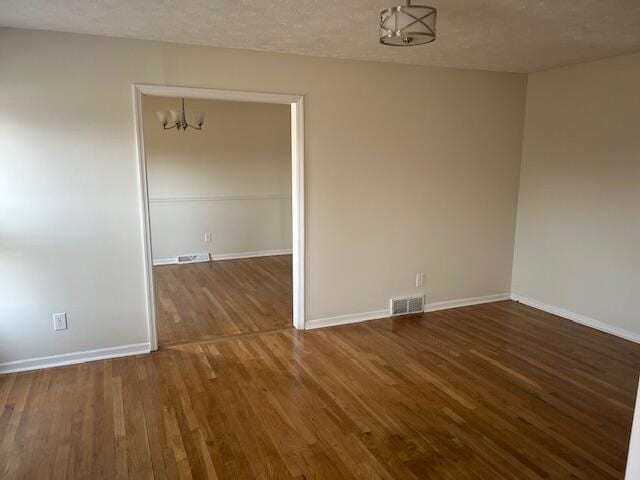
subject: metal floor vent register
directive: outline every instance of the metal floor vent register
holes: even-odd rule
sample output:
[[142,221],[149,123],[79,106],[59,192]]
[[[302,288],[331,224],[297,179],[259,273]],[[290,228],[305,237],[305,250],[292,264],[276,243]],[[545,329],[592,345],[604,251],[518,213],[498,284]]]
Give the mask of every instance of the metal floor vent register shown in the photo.
[[177,263],[189,263],[206,262],[210,261],[210,255],[207,253],[200,253],[202,254],[182,255],[177,257]]
[[390,300],[390,312],[391,316],[422,313],[424,309],[424,295],[416,296],[395,297]]

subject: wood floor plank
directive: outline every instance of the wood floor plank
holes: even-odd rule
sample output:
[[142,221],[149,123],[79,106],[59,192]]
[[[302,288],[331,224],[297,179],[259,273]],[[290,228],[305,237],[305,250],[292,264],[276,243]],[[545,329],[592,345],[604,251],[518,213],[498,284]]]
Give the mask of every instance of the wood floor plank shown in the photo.
[[[640,346],[510,301],[304,332],[280,326],[268,332],[254,332],[256,321],[268,308],[262,299],[245,303],[256,312],[247,333],[176,345],[151,354],[38,371],[0,376],[0,478],[39,478],[201,478],[224,479],[252,478],[515,479],[567,478],[586,479],[623,479],[640,362]],[[227,292],[216,298],[231,319],[238,314],[239,301],[228,303]],[[244,287],[257,288],[247,265],[237,275]],[[177,299],[175,315],[185,318]],[[214,304],[196,312],[218,311]],[[282,275],[287,273],[286,261],[278,267]],[[210,286],[211,295],[219,295],[219,287]],[[168,283],[165,290],[179,289]]]
[[291,255],[272,256],[191,264],[157,266],[153,268],[156,298],[156,319],[159,347],[209,340],[223,336],[266,331],[292,326],[292,264]]

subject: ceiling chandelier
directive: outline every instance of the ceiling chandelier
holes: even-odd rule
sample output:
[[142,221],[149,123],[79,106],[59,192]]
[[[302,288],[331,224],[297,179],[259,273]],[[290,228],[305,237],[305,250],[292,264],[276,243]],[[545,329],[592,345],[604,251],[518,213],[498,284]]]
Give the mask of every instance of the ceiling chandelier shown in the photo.
[[162,125],[165,130],[175,128],[179,131],[184,131],[188,128],[192,128],[196,130],[202,130],[202,126],[204,122],[204,112],[194,112],[195,125],[188,123],[185,111],[185,99],[182,97],[182,110],[158,111],[157,115]]
[[410,0],[406,0],[406,5],[394,6],[381,11],[380,14],[380,23],[379,40],[381,44],[393,46],[408,46],[419,45],[429,43],[434,41],[436,37],[436,22],[437,10],[433,7],[422,5],[411,5]]

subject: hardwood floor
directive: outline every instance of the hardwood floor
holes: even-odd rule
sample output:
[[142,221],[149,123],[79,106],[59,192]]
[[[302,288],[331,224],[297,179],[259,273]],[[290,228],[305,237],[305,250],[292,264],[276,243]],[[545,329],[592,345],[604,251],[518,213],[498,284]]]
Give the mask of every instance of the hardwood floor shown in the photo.
[[290,330],[226,338],[208,343],[177,346],[150,354],[17,374],[0,376],[0,478],[207,478],[234,479],[265,478],[502,479],[572,478],[576,479],[623,478],[634,397],[640,366],[640,346],[510,301],[305,332]]
[[190,264],[158,266],[153,268],[156,297],[156,319],[158,342],[161,347],[183,343],[206,340],[221,336],[273,330],[289,327],[292,323],[292,264],[291,255],[283,255]]

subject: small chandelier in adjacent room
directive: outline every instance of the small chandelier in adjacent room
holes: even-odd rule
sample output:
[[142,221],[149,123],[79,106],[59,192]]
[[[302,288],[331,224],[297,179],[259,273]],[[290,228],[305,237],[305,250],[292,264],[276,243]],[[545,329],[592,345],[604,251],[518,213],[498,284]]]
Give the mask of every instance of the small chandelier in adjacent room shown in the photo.
[[204,112],[194,112],[193,116],[194,116],[195,125],[188,123],[185,111],[185,101],[182,97],[182,110],[158,111],[157,115],[164,129],[171,129],[175,128],[179,131],[184,131],[188,128],[192,128],[196,130],[202,130],[202,126],[204,122]]
[[396,46],[408,46],[419,45],[429,43],[434,41],[436,37],[436,20],[437,10],[433,7],[421,5],[411,5],[410,0],[406,0],[406,5],[396,6],[385,9],[380,12],[380,21],[379,42],[385,45]]

